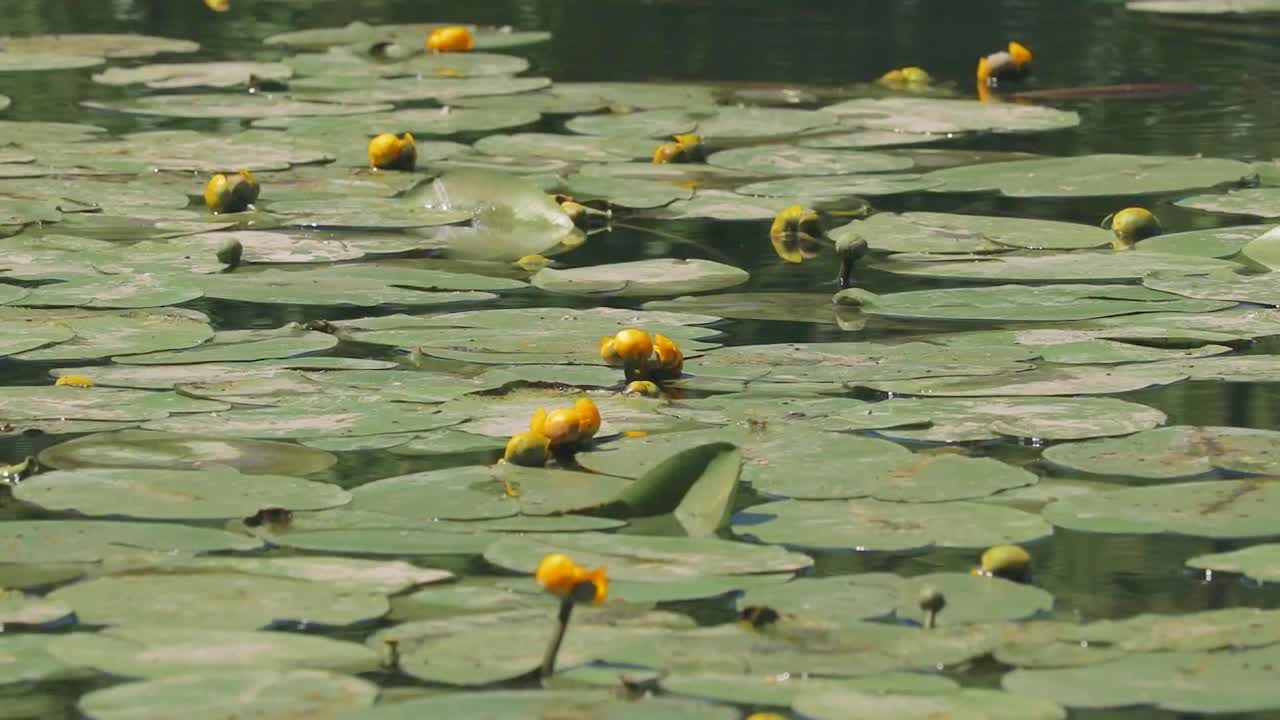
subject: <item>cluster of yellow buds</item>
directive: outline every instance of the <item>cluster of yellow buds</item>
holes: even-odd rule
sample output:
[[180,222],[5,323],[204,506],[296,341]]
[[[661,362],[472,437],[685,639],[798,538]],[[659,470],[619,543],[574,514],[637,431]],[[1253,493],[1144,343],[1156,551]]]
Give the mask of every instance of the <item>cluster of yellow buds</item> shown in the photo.
[[557,449],[574,449],[591,440],[599,430],[602,418],[595,403],[588,398],[579,398],[572,407],[555,409],[549,413],[544,408],[538,408],[531,417],[528,431],[513,435],[507,443],[503,458],[507,463],[532,467],[540,467],[545,464],[551,452]]
[[470,29],[464,26],[446,26],[433,29],[428,35],[425,45],[428,51],[437,53],[448,52],[464,52],[471,51],[475,46],[475,38]]
[[412,134],[406,132],[398,137],[391,133],[379,134],[370,141],[367,152],[370,168],[384,170],[398,170],[411,171],[415,168],[417,156],[415,140]]
[[602,337],[600,341],[600,357],[610,366],[624,368],[628,380],[661,379],[678,377],[682,372],[684,357],[683,352],[672,340],[660,334],[651,335],[643,330],[631,328],[622,330],[612,337]]
[[657,147],[652,157],[652,163],[657,164],[696,162],[703,160],[704,150],[702,138],[694,132],[672,135],[674,142],[665,143]]
[[933,79],[923,68],[913,66],[889,70],[877,80],[877,84],[896,89],[915,89],[929,86]]
[[204,190],[204,198],[207,208],[214,213],[235,213],[245,211],[257,201],[260,191],[260,186],[254,175],[249,170],[241,170],[236,174],[229,176],[222,174],[214,175],[208,182]]

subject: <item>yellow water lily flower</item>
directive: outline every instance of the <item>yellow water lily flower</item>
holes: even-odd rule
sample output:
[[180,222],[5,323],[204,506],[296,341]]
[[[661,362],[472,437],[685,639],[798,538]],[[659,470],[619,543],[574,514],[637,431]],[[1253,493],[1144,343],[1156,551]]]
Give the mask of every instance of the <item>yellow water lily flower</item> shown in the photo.
[[407,132],[398,137],[391,133],[379,134],[370,141],[367,151],[370,167],[376,169],[413,171],[416,164],[416,146],[414,137]]
[[1129,207],[1107,216],[1102,222],[1102,227],[1111,229],[1115,236],[1112,245],[1115,250],[1130,250],[1137,241],[1161,234],[1162,227],[1158,220],[1149,210],[1139,207]]
[[55,386],[67,386],[79,388],[88,388],[93,387],[97,384],[93,380],[86,376],[85,375],[65,375],[57,378],[55,382]]
[[529,467],[541,467],[545,465],[549,456],[550,444],[550,438],[538,432],[529,431],[513,435],[509,440],[505,448],[503,460],[509,463]]
[[[595,604],[601,603],[608,597],[608,582],[606,569],[602,567],[590,570],[581,567],[567,555],[560,553],[546,555],[540,562],[535,573],[535,579],[547,592],[562,598],[578,599],[581,592]],[[582,587],[587,584],[591,586],[590,594]]]
[[980,565],[972,570],[972,574],[981,576],[998,577],[1023,582],[1029,580],[1031,571],[1031,556],[1023,547],[1012,545],[998,545],[990,548],[983,552],[980,559]]
[[210,179],[204,190],[204,198],[207,209],[215,213],[235,213],[245,211],[257,201],[260,191],[260,186],[255,176],[249,170],[242,170],[233,175],[217,174]]
[[470,29],[464,26],[446,26],[433,29],[429,34],[426,41],[426,49],[431,52],[465,52],[474,49],[475,39]]

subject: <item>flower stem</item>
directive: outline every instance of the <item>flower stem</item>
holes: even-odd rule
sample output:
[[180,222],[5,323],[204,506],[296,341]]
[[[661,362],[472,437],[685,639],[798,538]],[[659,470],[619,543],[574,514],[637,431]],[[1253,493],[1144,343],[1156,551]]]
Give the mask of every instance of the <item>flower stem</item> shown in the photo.
[[572,597],[564,597],[561,601],[558,613],[556,631],[544,655],[539,675],[543,678],[551,676],[554,672],[555,665],[559,651],[567,629],[575,602]]

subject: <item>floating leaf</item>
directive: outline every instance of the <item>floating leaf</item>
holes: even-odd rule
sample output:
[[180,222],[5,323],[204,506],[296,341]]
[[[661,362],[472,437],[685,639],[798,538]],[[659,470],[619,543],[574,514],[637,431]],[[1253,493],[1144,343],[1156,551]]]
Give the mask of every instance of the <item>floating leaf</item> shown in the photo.
[[1104,229],[1079,224],[1017,218],[917,212],[900,214],[879,213],[866,220],[854,222],[834,229],[829,233],[832,240],[838,241],[847,235],[856,235],[864,238],[872,249],[894,252],[944,253],[975,253],[1000,252],[1018,248],[1035,249],[1069,249],[1092,248],[1108,245],[1113,237]]
[[213,630],[140,626],[109,628],[96,633],[75,633],[55,636],[49,643],[49,653],[71,666],[92,668],[100,672],[126,677],[149,678],[169,676],[209,670],[243,668],[262,671],[302,669],[357,673],[375,670],[381,664],[378,655],[364,645],[297,633]]
[[1002,507],[971,502],[955,502],[924,504],[904,504],[871,500],[834,500],[816,501],[786,500],[749,507],[735,516],[734,533],[764,542],[805,547],[851,549],[888,552],[932,547],[955,548],[979,548],[999,544],[1021,544],[1050,535],[1053,528],[1037,515]]
[[[252,630],[279,624],[296,624],[341,626],[376,619],[388,611],[386,597],[381,594],[341,589],[322,584],[290,579],[221,573],[203,573],[188,575],[126,575],[100,578],[60,588],[48,596],[74,607],[81,622],[98,625],[147,625],[161,627],[198,627],[203,629]],[[215,614],[209,611],[210,607],[219,608]]]
[[839,116],[842,126],[908,133],[951,133],[975,131],[1018,132],[1044,131],[1074,127],[1081,123],[1078,113],[1039,106],[999,103],[985,103],[969,100],[899,97],[869,99],[856,99],[825,107],[824,111]]
[[380,691],[376,685],[356,677],[315,670],[282,669],[278,670],[249,669],[245,670],[212,670],[120,685],[91,692],[79,699],[78,707],[86,716],[103,720],[129,720],[142,717],[158,717],[176,707],[184,708],[184,717],[194,720],[212,720],[229,717],[279,717],[291,714],[304,716],[332,712],[347,714],[373,705]]
[[753,176],[766,175],[837,175],[905,170],[911,168],[914,163],[908,158],[883,154],[799,147],[790,145],[757,145],[717,152],[706,158],[709,164]]
[[1209,473],[1217,469],[1260,475],[1280,475],[1280,433],[1247,428],[1174,426],[1150,430],[1127,437],[1056,446],[1045,451],[1045,458],[1055,464],[1088,473],[1118,475],[1156,479],[1188,478]]
[[689,292],[715,290],[742,284],[748,280],[750,274],[738,268],[707,259],[663,259],[643,260],[561,270],[542,268],[530,279],[534,286],[549,292],[579,295],[603,295],[618,297],[677,295]]
[[29,563],[96,562],[122,554],[142,556],[148,554],[171,557],[227,550],[245,551],[259,548],[262,544],[257,539],[218,530],[165,523],[141,523],[113,521],[28,521],[9,520],[0,525],[0,545],[4,550],[5,562]]
[[1044,509],[1044,517],[1057,526],[1085,532],[1140,534],[1170,533],[1215,538],[1247,538],[1274,535],[1274,528],[1268,521],[1273,505],[1280,500],[1280,483],[1268,480],[1238,480],[1171,484],[1148,487],[1123,488],[1093,495],[1066,498],[1050,504]]
[[994,191],[1009,197],[1092,197],[1114,195],[1119,196],[1177,192],[1241,182],[1254,174],[1252,168],[1244,163],[1224,159],[1150,155],[1099,154],[1083,156],[994,163],[939,170],[925,176],[936,184],[930,190],[936,192],[975,192]]
[[592,533],[550,534],[498,540],[485,551],[485,560],[499,567],[517,572],[532,573],[543,556],[552,552],[566,552],[586,567],[607,566],[610,578],[648,582],[683,579],[695,576],[779,573],[791,573],[811,566],[812,560],[805,555],[789,552],[777,547],[748,545],[712,538],[683,538]]

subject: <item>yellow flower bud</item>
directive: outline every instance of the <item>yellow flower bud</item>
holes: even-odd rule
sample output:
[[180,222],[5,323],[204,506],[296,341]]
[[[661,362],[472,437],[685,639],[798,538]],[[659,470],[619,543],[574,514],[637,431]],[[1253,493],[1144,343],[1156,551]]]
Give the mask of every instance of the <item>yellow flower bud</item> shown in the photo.
[[529,431],[513,435],[509,440],[505,448],[503,460],[512,464],[530,467],[541,467],[546,464],[550,445],[550,440],[546,436],[536,432]]
[[580,398],[575,402],[574,410],[578,418],[578,427],[580,439],[585,440],[592,438],[599,430],[602,422],[599,410],[595,403],[590,398]]
[[551,446],[558,447],[572,444],[580,440],[579,415],[573,408],[561,408],[551,411],[546,417],[543,428],[543,433],[550,441]]
[[648,333],[639,329],[624,329],[615,335],[613,342],[614,350],[625,364],[638,367],[647,363],[653,352],[653,343]]
[[638,395],[646,397],[658,397],[660,393],[658,385],[651,381],[643,380],[629,382],[623,393],[630,395]]
[[375,169],[412,171],[416,164],[416,145],[412,134],[406,132],[402,136],[398,137],[390,133],[385,133],[378,135],[371,140],[368,146],[368,155],[370,167]]
[[433,29],[429,34],[426,41],[426,49],[431,52],[463,52],[473,50],[475,43],[474,35],[466,26],[447,26]]
[[79,388],[87,388],[94,387],[96,383],[91,379],[82,375],[67,375],[56,378],[55,386],[67,386]]
[[577,564],[567,555],[560,553],[546,555],[540,562],[535,573],[535,579],[546,591],[560,597],[572,597],[580,586],[589,583],[593,586],[594,592],[591,599],[594,604],[599,604],[607,598],[608,592],[607,572],[603,567],[588,571]]
[[973,569],[972,574],[976,575],[1000,577],[1021,582],[1029,580],[1031,568],[1031,555],[1021,547],[1013,545],[998,545],[988,549],[982,554],[979,567]]

